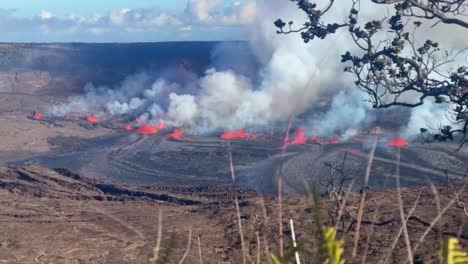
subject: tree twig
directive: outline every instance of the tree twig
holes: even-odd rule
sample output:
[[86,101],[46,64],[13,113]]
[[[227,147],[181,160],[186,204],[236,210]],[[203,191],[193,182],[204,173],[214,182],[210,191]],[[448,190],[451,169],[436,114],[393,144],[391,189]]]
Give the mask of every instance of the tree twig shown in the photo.
[[356,226],[353,246],[352,253],[352,259],[356,258],[357,253],[357,249],[360,236],[360,234],[361,222],[365,205],[365,201],[368,187],[369,178],[375,153],[378,141],[379,141],[380,132],[379,128],[376,128],[375,133],[375,138],[372,146],[371,153],[370,151],[366,169],[363,188],[361,193],[359,209],[358,210],[357,221],[358,221]]

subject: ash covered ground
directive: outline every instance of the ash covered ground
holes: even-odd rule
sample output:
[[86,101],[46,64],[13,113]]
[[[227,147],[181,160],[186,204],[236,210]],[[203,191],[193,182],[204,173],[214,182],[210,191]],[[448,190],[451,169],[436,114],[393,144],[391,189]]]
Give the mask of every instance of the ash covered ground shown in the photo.
[[[276,251],[278,206],[278,200],[271,196],[260,196],[254,192],[221,187],[188,188],[172,187],[140,187],[111,185],[76,174],[65,169],[48,170],[37,166],[20,167],[0,167],[0,216],[2,236],[0,240],[0,259],[7,263],[146,263],[153,255],[153,249],[157,242],[156,233],[162,227],[162,240],[160,253],[167,256],[167,263],[177,263],[186,254],[187,263],[197,263],[201,252],[204,263],[241,263],[240,246],[234,197],[238,198],[248,253],[252,258],[258,253],[256,231],[266,243],[270,243],[270,250]],[[397,206],[397,196],[394,189],[381,190],[370,190],[368,194],[368,209],[364,212],[362,232],[371,234],[371,242],[368,246],[367,262],[376,263],[389,253],[389,263],[403,263],[406,256],[404,242],[400,240],[393,252],[388,252],[399,226],[399,214]],[[419,239],[430,224],[437,202],[447,205],[451,198],[443,194],[435,200],[434,193],[428,188],[402,188],[403,203],[406,208],[412,207],[417,200],[419,204],[407,223],[412,241]],[[434,242],[442,238],[459,237],[464,246],[468,238],[468,229],[464,228],[463,209],[452,206],[443,215],[438,226],[431,231],[415,253],[425,262],[436,262],[438,245]],[[311,239],[309,232],[313,223],[311,214],[315,207],[306,196],[283,196],[282,207],[285,227],[289,218],[294,219],[299,241]],[[349,214],[337,230],[345,239],[345,257],[349,258],[352,246],[353,224],[360,193],[352,193],[349,198]],[[290,245],[289,229],[285,229],[285,244]],[[302,260],[313,262],[308,254],[302,253]],[[358,243],[360,250],[367,246],[364,239]],[[301,252],[308,252],[310,245],[306,243]],[[445,194],[446,188],[437,188],[437,192]],[[267,257],[261,252],[260,260],[266,262]],[[333,205],[325,200],[323,208]],[[324,220],[328,212],[323,209]],[[466,199],[466,192],[459,199]],[[162,216],[158,225],[158,215]],[[356,260],[363,259],[360,254]],[[326,225],[334,225],[327,221]]]
[[[219,138],[223,131],[194,135],[188,132],[180,139],[168,138],[175,128],[163,128],[155,135],[143,135],[123,129],[129,123],[137,129],[140,124],[128,119],[107,118],[91,124],[84,114],[69,118],[49,116],[34,121],[34,111],[46,113],[52,106],[63,104],[70,96],[83,94],[84,80],[96,80],[99,85],[114,85],[119,78],[147,64],[159,69],[176,64],[176,70],[171,72],[170,76],[185,75],[189,66],[191,72],[201,72],[211,66],[207,58],[218,43],[195,43],[189,47],[200,52],[179,53],[187,44],[171,44],[139,45],[135,44],[107,46],[105,55],[97,52],[103,45],[25,45],[5,44],[1,47],[22,54],[3,67],[3,79],[14,84],[7,90],[3,89],[0,110],[2,141],[0,148],[0,159],[3,163],[16,165],[37,164],[51,168],[62,167],[109,183],[172,186],[232,186],[228,151],[231,151],[236,177],[234,185],[262,192],[275,192],[278,175],[284,176],[285,190],[292,193],[304,193],[304,182],[324,182],[332,171],[325,163],[340,164],[346,155],[345,166],[349,173],[359,175],[355,180],[360,181],[374,136],[367,133],[375,125],[382,127],[383,131],[377,150],[370,185],[374,187],[393,186],[393,181],[384,180],[395,173],[395,149],[386,144],[397,130],[398,120],[406,120],[408,112],[400,111],[386,112],[370,123],[365,124],[356,135],[330,144],[336,135],[315,139],[310,135],[299,135],[306,138],[299,144],[290,144],[285,150],[281,149],[287,126],[279,126],[246,138],[230,139]],[[461,177],[466,169],[468,158],[466,150],[456,151],[457,142],[440,144],[427,144],[415,139],[408,146],[401,149],[401,173],[403,186],[420,186],[428,182],[443,183],[447,175],[454,178]],[[70,69],[66,67],[75,53],[85,58],[96,56],[99,63],[91,65],[96,69],[76,73],[80,81],[69,77],[79,65],[75,65]],[[134,57],[132,63],[120,68],[118,63],[111,67],[105,62],[109,54],[116,54],[127,50],[134,50],[145,59],[137,63],[140,57]],[[324,96],[315,108],[311,108],[305,115],[325,113],[332,102]],[[178,56],[155,56],[152,61],[147,61],[148,50],[162,52],[168,49]],[[96,72],[107,72],[113,70],[112,81],[95,76]],[[295,125],[291,130],[291,142],[298,137],[299,125]],[[17,65],[19,75],[12,70],[11,65]],[[81,64],[85,65],[89,62],[84,58]],[[38,76],[37,71],[47,71]]]
[[[279,138],[267,139],[222,139],[216,136],[190,136],[189,140],[180,140],[169,138],[171,130],[164,130],[155,135],[142,135],[134,132],[116,131],[111,134],[90,139],[82,139],[74,137],[54,137],[47,141],[52,147],[51,151],[24,160],[9,162],[16,165],[37,164],[51,168],[61,167],[111,183],[124,184],[171,186],[232,186],[229,157],[231,151],[235,174],[235,185],[263,192],[276,192],[277,177],[282,175],[288,192],[295,193],[305,193],[305,183],[326,181],[332,172],[326,163],[341,164],[344,160],[344,168],[349,177],[355,177],[359,184],[368,158],[369,144],[374,136],[366,135],[334,144],[309,141],[308,143],[288,146],[285,152],[281,147],[285,144]],[[448,148],[445,144],[433,144],[413,143],[401,150],[401,166],[402,184],[407,187],[426,185],[428,181],[440,184],[446,182],[446,177],[459,178],[463,176],[468,159],[463,152],[454,153],[452,148]],[[386,178],[392,178],[396,167],[395,148],[389,147],[383,139],[377,149],[370,183],[371,187],[391,187],[394,183]]]

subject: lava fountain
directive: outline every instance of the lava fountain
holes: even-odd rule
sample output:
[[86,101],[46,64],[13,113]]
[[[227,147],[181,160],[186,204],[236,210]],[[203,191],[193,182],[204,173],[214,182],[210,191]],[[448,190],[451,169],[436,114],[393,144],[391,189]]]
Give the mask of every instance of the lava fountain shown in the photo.
[[126,131],[133,131],[134,128],[132,127],[134,126],[128,125],[124,126],[121,128]]
[[222,139],[240,139],[247,138],[250,136],[246,133],[245,133],[243,129],[240,129],[234,132],[229,131],[224,133],[219,137]]
[[99,119],[97,117],[90,115],[86,117],[86,121],[90,123],[98,123],[99,121]]
[[284,145],[278,149],[282,149],[284,150],[290,145],[299,145],[306,144],[307,142],[307,135],[306,137],[304,128],[300,128],[296,131],[295,135],[294,140],[290,142],[289,141],[287,137],[285,137],[284,141]]
[[395,138],[389,141],[388,144],[390,146],[397,147],[401,147],[408,146],[409,144],[406,140],[401,137],[396,137],[398,138]]
[[146,124],[143,124],[135,131],[137,134],[148,135],[159,133],[157,129],[150,126]]
[[33,119],[37,120],[41,120],[43,118],[43,114],[39,112],[34,112],[33,117]]
[[168,135],[168,138],[172,139],[181,140],[182,130],[180,129],[174,129],[171,134]]

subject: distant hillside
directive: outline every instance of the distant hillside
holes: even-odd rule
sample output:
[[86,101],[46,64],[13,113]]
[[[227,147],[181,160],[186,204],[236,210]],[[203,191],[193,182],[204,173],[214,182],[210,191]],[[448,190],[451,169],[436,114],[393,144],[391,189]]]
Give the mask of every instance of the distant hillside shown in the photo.
[[[60,44],[20,44],[6,43],[0,44],[0,92],[12,92],[42,94],[79,92],[86,83],[90,81],[96,84],[114,85],[129,75],[141,71],[158,72],[170,68],[182,67],[201,75],[209,66],[213,52],[220,43],[216,42],[168,42],[166,43],[135,43],[121,44],[117,43],[101,44],[84,44],[80,43]],[[231,42],[237,45],[248,47],[244,42]]]

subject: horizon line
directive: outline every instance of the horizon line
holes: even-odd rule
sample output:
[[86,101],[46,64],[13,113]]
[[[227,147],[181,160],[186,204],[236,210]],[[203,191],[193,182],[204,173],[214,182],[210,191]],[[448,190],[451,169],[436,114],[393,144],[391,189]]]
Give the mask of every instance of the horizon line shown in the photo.
[[142,41],[126,42],[122,42],[114,41],[116,42],[109,41],[111,42],[97,42],[75,41],[70,41],[42,42],[19,42],[13,41],[9,42],[5,41],[0,41],[0,45],[7,44],[34,44],[38,45],[43,44],[95,44],[145,44],[168,43],[195,43],[224,42],[248,42],[248,40],[172,40],[170,41]]

